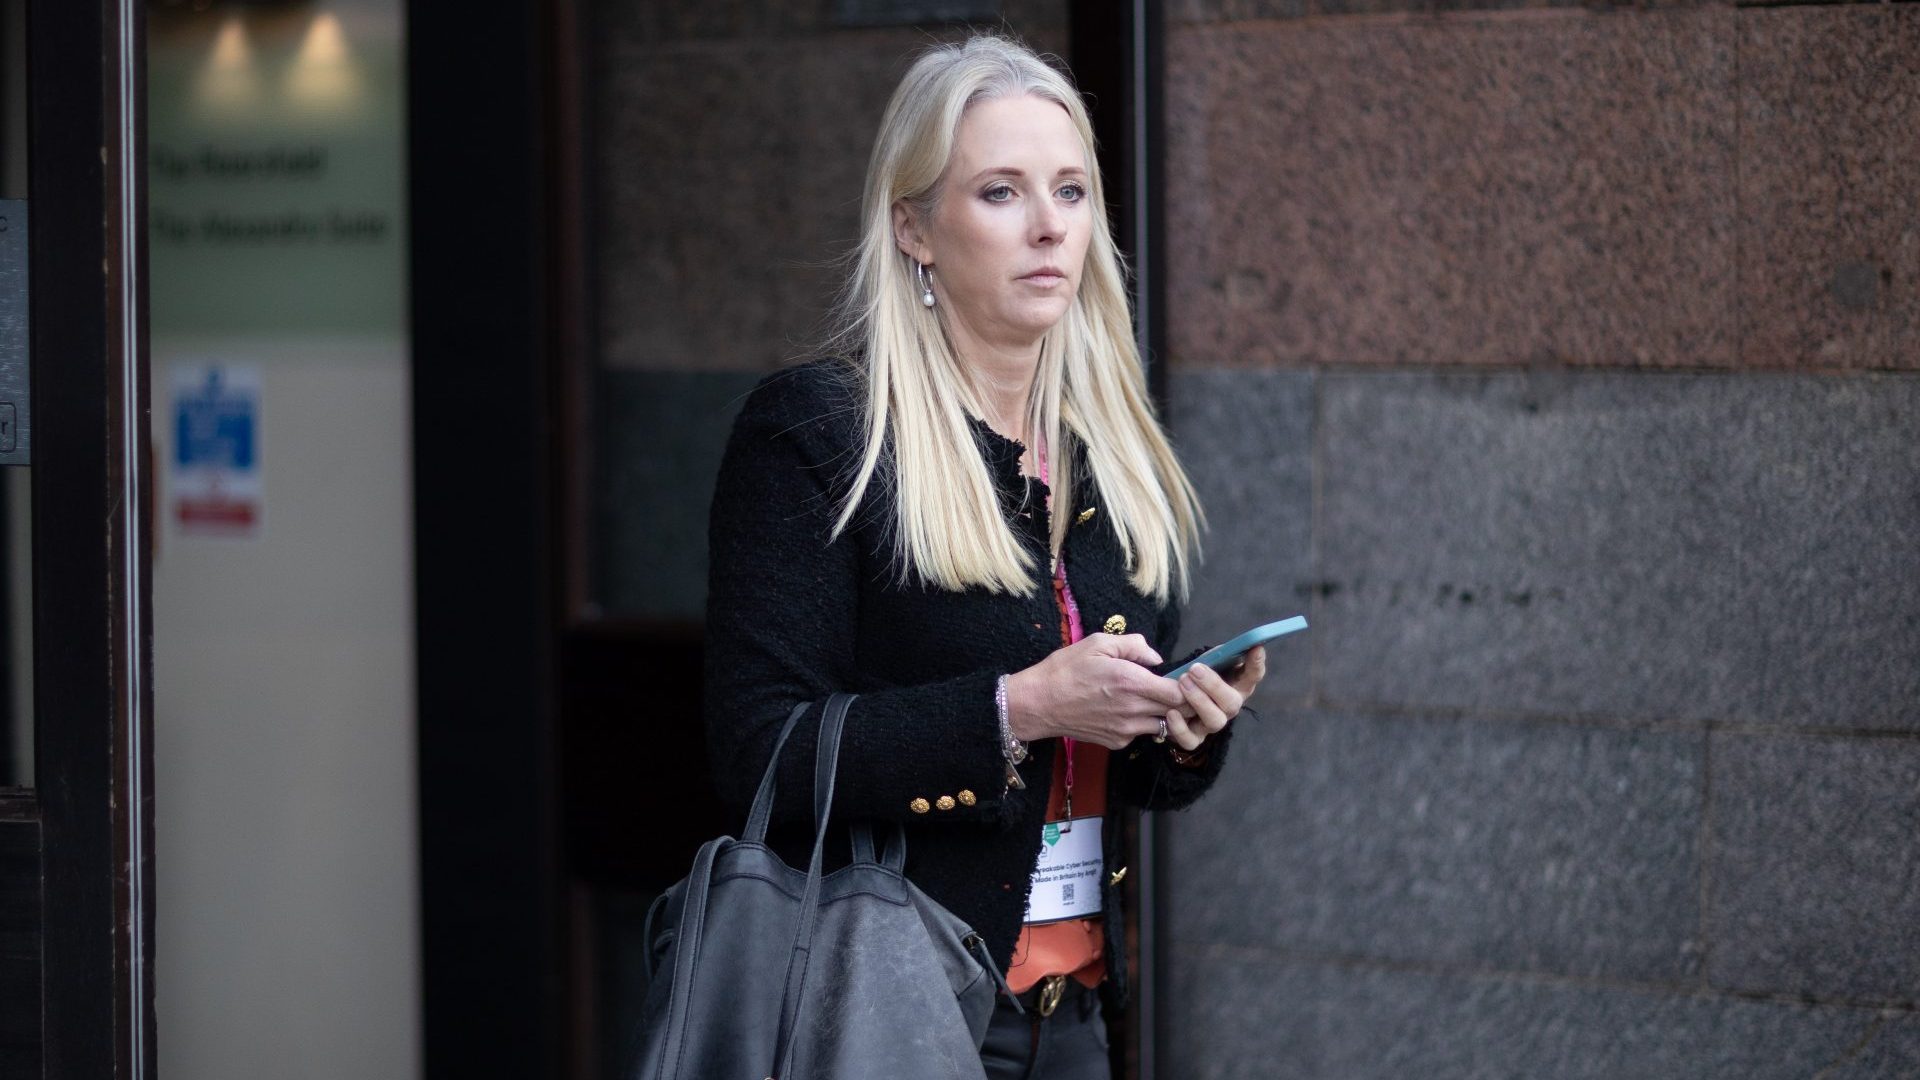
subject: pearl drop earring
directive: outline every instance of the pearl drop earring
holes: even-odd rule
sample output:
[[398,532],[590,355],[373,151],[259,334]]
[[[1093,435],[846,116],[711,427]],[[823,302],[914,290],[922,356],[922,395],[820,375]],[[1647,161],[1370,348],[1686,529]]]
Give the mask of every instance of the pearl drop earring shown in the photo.
[[916,272],[922,292],[921,300],[924,306],[933,307],[937,301],[931,287],[928,268],[916,260]]

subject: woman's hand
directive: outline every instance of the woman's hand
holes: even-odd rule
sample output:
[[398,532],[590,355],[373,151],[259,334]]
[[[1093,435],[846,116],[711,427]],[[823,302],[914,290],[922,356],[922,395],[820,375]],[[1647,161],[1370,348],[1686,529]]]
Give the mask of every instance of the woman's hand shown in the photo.
[[1206,737],[1223,729],[1254,691],[1267,672],[1264,646],[1256,646],[1245,654],[1231,680],[1203,664],[1193,664],[1177,683],[1183,697],[1183,705],[1164,712],[1170,739],[1184,751],[1195,751]]
[[1163,662],[1141,634],[1117,635],[1094,633],[1055,651],[1040,663],[1009,676],[1007,686],[1009,725],[1015,737],[1025,741],[1061,736],[1090,741],[1117,751],[1142,734],[1158,734],[1160,718],[1189,700],[1178,685],[1148,669]]

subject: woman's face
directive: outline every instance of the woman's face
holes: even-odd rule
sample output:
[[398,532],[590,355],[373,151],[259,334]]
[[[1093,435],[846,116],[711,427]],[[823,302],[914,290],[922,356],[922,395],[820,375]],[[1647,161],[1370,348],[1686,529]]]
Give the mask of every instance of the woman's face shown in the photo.
[[1086,160],[1080,140],[1065,108],[1040,97],[1022,96],[979,101],[965,109],[932,220],[915,222],[902,206],[895,210],[896,237],[901,249],[931,268],[936,298],[959,337],[1002,347],[1029,348],[1064,316],[1078,290],[1092,227]]

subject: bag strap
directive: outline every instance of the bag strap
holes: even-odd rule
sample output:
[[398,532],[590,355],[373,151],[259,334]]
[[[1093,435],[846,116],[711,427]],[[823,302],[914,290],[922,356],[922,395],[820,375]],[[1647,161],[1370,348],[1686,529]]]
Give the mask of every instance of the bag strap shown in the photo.
[[822,878],[823,852],[845,717],[855,695],[838,693],[830,696],[823,710],[816,751],[815,786],[816,833],[800,907],[785,985],[778,1038],[775,1045],[775,1068],[768,1076],[777,1080],[788,1079],[794,1048],[794,1032],[811,951],[812,938],[817,919]]
[[742,838],[743,842],[764,842],[770,820],[777,784],[776,778],[781,754],[798,721],[812,703],[803,701],[792,710],[777,735],[769,761],[757,790]]
[[703,937],[708,905],[711,878],[718,850],[731,841],[721,836],[701,846],[687,881],[688,887],[684,900],[675,949],[675,958],[665,1031],[657,1075],[671,1078],[679,1076],[680,1060],[686,1044],[685,1031],[694,975],[694,967]]

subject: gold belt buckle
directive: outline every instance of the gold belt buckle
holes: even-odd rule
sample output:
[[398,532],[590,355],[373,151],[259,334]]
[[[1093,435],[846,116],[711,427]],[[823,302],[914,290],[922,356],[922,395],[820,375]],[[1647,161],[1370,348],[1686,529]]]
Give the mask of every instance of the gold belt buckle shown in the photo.
[[1041,1017],[1049,1017],[1055,1010],[1063,996],[1067,978],[1063,975],[1046,976],[1042,981],[1036,1008]]

